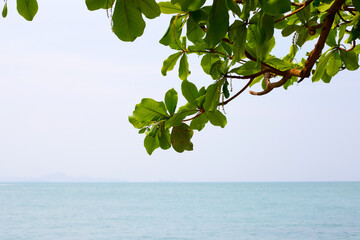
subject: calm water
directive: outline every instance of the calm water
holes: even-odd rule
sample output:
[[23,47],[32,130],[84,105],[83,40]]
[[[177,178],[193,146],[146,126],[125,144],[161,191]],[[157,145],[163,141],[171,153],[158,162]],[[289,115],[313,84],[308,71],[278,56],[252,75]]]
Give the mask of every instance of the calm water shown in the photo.
[[55,240],[60,239],[73,240],[101,240],[106,239],[143,240],[262,240],[343,240],[347,239],[360,240],[360,183],[143,183],[30,183],[24,184],[0,183],[0,240]]

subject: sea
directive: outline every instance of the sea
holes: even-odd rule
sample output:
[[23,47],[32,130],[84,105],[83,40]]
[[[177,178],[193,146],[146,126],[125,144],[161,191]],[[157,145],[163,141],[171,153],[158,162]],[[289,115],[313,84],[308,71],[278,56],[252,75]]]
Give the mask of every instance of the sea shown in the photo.
[[360,240],[360,182],[320,182],[316,183],[0,183],[0,240],[201,240]]

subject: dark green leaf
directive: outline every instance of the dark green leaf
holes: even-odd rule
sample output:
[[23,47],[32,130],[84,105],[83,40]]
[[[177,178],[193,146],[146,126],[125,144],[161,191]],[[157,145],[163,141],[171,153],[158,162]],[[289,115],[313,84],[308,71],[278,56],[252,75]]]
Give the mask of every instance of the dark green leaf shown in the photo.
[[7,3],[6,1],[2,12],[2,17],[5,18],[6,18],[8,10],[7,9]]
[[88,10],[92,11],[97,10],[102,8],[106,2],[106,0],[85,0],[86,5],[88,9]]
[[177,17],[179,18],[173,17],[172,17],[170,21],[170,25],[165,34],[159,42],[164,45],[167,46],[171,47],[173,49],[180,50],[182,49],[180,39],[182,28],[182,21],[183,17]]
[[227,0],[227,5],[229,9],[239,17],[241,16],[241,10],[237,3],[234,2],[236,1],[231,0]]
[[222,90],[225,98],[229,98],[230,95],[229,90],[228,88],[229,84],[227,79],[225,79]]
[[38,10],[38,4],[36,0],[17,0],[17,10],[19,14],[27,20],[30,21],[32,21]]
[[170,55],[163,63],[163,65],[161,71],[162,75],[165,76],[167,75],[167,72],[172,70],[176,64],[177,61],[182,54],[182,52],[177,52],[177,53]]
[[159,144],[161,148],[165,150],[170,148],[171,146],[171,141],[169,129],[165,129],[164,125],[161,125],[159,129],[159,134],[158,132],[159,140]]
[[136,4],[138,8],[147,18],[151,19],[155,18],[159,16],[161,12],[159,7],[155,0],[133,0]]
[[187,124],[183,123],[177,127],[173,127],[171,134],[171,139],[172,145],[175,151],[180,152],[180,153],[185,151],[186,150],[190,151],[193,150],[193,145],[190,141],[193,135],[193,131]]
[[165,104],[168,111],[171,117],[175,112],[178,100],[178,94],[175,89],[171,89],[167,91],[165,95]]
[[120,40],[125,41],[134,41],[138,37],[142,35],[145,27],[145,23],[140,12],[137,8],[135,4],[132,0],[117,0],[114,10],[112,18],[113,22],[113,30]]
[[223,63],[221,60],[218,60],[218,61],[214,63],[211,67],[210,72],[211,77],[215,80],[218,79],[224,74]]
[[226,4],[226,0],[213,0],[213,4],[210,13],[208,27],[206,35],[205,40],[211,47],[213,47],[218,44],[225,35],[227,32],[229,25],[229,17],[228,10]]
[[274,16],[285,13],[289,11],[291,11],[291,1],[289,0],[262,0],[262,9],[268,14]]

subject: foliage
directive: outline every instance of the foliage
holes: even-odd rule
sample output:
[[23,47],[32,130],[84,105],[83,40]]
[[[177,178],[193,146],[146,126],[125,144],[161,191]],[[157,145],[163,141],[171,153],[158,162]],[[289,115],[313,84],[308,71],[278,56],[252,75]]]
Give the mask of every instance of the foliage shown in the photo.
[[[145,98],[137,105],[129,121],[141,134],[145,134],[144,145],[149,155],[157,148],[168,149],[172,147],[177,153],[194,149],[191,140],[194,130],[201,131],[209,121],[214,126],[225,127],[227,120],[221,108],[236,98],[248,88],[258,84],[264,89],[258,92],[250,90],[252,95],[264,95],[276,88],[283,86],[285,90],[295,83],[299,83],[310,76],[313,82],[322,81],[328,84],[334,76],[345,69],[352,71],[358,69],[360,48],[357,42],[360,38],[360,0],[306,0],[302,1],[278,0],[213,0],[211,5],[205,6],[206,0],[174,0],[158,3],[153,0],[86,0],[86,4],[89,10],[106,9],[112,13],[113,32],[123,41],[133,41],[144,33],[145,25],[144,17],[152,19],[162,14],[172,14],[168,29],[159,42],[175,51],[163,63],[161,73],[165,76],[178,64],[178,71],[181,81],[181,92],[187,103],[177,109],[178,94],[173,88],[166,92],[164,101],[158,102],[152,99]],[[209,85],[199,88],[188,80],[190,73],[188,59],[189,55],[201,56],[201,67],[212,79]],[[17,11],[27,20],[32,20],[38,9],[36,0],[17,0]],[[275,32],[281,33],[282,37],[287,37],[291,45],[289,52],[285,57],[273,56],[272,51],[276,43]],[[236,93],[231,93],[230,82],[234,79],[247,80],[243,87]],[[315,47],[304,56],[299,56],[298,51],[309,41],[315,41]],[[7,4],[5,0],[3,18],[7,16]]]

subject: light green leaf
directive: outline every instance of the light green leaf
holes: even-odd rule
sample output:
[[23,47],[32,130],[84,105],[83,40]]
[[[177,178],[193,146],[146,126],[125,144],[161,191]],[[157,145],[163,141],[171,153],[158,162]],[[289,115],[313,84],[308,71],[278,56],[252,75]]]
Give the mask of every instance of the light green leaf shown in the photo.
[[7,3],[6,1],[2,12],[2,17],[5,18],[6,18],[8,10],[7,9]]
[[154,121],[159,121],[165,119],[169,117],[166,111],[165,104],[162,102],[158,102],[152,99],[146,98],[145,98],[141,100],[141,103],[137,104],[133,113],[133,115],[137,120],[141,122]]
[[263,0],[261,1],[262,5],[262,9],[268,14],[274,16],[285,13],[289,11],[291,11],[291,1],[289,0]]
[[138,8],[148,19],[152,19],[158,17],[161,13],[160,8],[156,2],[154,1],[156,0],[133,0],[136,4]]
[[188,103],[188,104],[185,105],[179,108],[178,112],[173,115],[170,119],[165,122],[165,128],[175,127],[180,125],[185,118],[186,117],[197,113],[198,111],[196,107],[197,106],[192,105]]
[[181,88],[182,94],[188,102],[194,105],[196,105],[196,99],[200,96],[197,88],[195,84],[192,83],[187,80],[183,80],[185,81],[182,81]]
[[326,40],[326,44],[331,47],[333,47],[337,45],[336,40],[337,29],[331,29]]
[[211,47],[213,47],[218,44],[225,35],[227,32],[229,25],[229,16],[227,7],[226,2],[226,0],[213,0],[213,4],[210,13],[208,27],[206,35],[205,40]]
[[207,114],[201,114],[201,115],[193,119],[190,124],[190,128],[195,129],[199,131],[201,131],[205,126],[208,121],[208,119],[206,115]]
[[319,81],[324,73],[326,69],[326,66],[328,61],[331,56],[330,52],[329,54],[323,54],[319,59],[319,61],[317,65],[316,64],[316,69],[314,75],[312,77],[312,81],[315,82]]
[[180,153],[185,151],[186,150],[190,151],[193,150],[193,145],[190,141],[193,135],[193,131],[187,124],[183,123],[177,127],[173,127],[171,134],[171,139],[172,145],[175,151],[180,152]]
[[180,4],[173,4],[170,2],[159,2],[158,5],[160,8],[161,13],[168,14],[175,14],[180,13],[182,12]]
[[215,126],[221,126],[219,127],[224,128],[226,125],[227,121],[225,115],[224,115],[218,110],[216,110],[212,112],[205,112],[208,119],[209,119],[210,123],[214,125]]
[[163,65],[161,71],[162,75],[165,76],[167,75],[167,72],[173,70],[174,66],[175,66],[177,61],[182,54],[182,52],[177,52],[177,53],[170,55],[163,63]]
[[38,4],[36,0],[17,0],[17,10],[19,14],[27,20],[30,21],[32,21],[38,10]]
[[201,40],[205,33],[201,28],[198,23],[194,20],[193,15],[192,17],[191,13],[187,21],[187,36],[190,41],[194,43],[195,43]]
[[144,140],[144,146],[148,154],[151,155],[155,149],[156,149],[160,146],[159,143],[159,138],[157,134],[153,136],[151,136],[147,135]]
[[180,17],[176,18],[175,16],[171,18],[169,26],[166,32],[159,42],[164,45],[167,46],[168,46],[173,49],[180,50],[182,49],[180,38],[182,30],[182,19],[185,17]]
[[339,52],[337,51],[335,51],[331,53],[331,57],[329,57],[329,58],[326,69],[326,73],[331,77],[335,76],[339,71],[342,65],[342,63]]
[[135,128],[140,129],[145,128],[143,127],[149,126],[154,122],[152,121],[148,121],[150,120],[144,121],[140,121],[137,119],[132,115],[133,116],[129,116],[128,119],[129,121]]
[[180,60],[179,69],[179,78],[182,80],[186,80],[189,75],[190,75],[189,66],[187,55],[187,54],[184,53],[181,58]]
[[210,74],[211,76],[214,80],[218,79],[224,74],[223,63],[221,60],[219,60],[213,64],[212,65],[210,70]]
[[239,75],[245,76],[250,75],[257,73],[261,71],[261,64],[258,63],[253,61],[249,61],[247,62],[241,66],[237,68],[232,69],[231,72],[235,73]]
[[205,73],[210,74],[211,66],[220,59],[217,55],[211,54],[207,54],[202,58],[201,63],[201,65]]
[[114,10],[112,18],[113,22],[113,30],[120,40],[125,41],[134,41],[138,37],[142,35],[145,27],[145,23],[140,12],[137,8],[135,4],[132,0],[117,0]]
[[213,111],[217,108],[219,100],[221,90],[221,86],[223,82],[223,80],[216,82],[213,84],[209,85],[206,91],[205,100],[203,107],[205,111]]
[[177,104],[178,100],[178,94],[175,89],[171,89],[167,91],[165,95],[165,104],[168,111],[171,117],[173,115],[176,109]]

